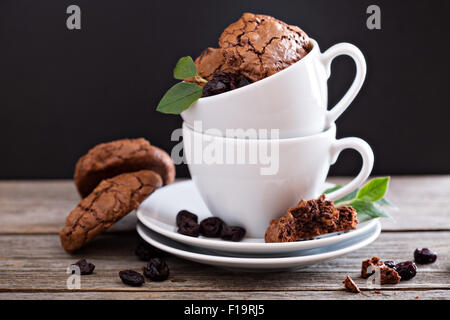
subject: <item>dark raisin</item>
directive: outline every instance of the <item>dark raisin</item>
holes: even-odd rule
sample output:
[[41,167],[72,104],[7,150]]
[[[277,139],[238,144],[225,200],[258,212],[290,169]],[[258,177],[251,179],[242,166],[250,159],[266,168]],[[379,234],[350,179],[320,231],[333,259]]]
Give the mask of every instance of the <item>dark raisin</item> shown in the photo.
[[142,261],[148,262],[151,258],[163,256],[163,252],[160,250],[143,241],[138,244],[138,245],[135,250],[135,255]]
[[219,218],[215,217],[211,217],[205,219],[201,221],[200,226],[200,234],[206,237],[220,237],[220,236],[224,222]]
[[207,82],[203,88],[202,91],[202,96],[204,97],[216,95],[222,93],[229,91],[229,90],[225,84],[219,81],[210,80],[212,81]]
[[416,276],[417,270],[417,268],[414,262],[410,261],[407,261],[396,264],[395,269],[401,277],[401,280],[409,280]]
[[119,276],[124,284],[131,286],[137,287],[142,285],[145,281],[143,275],[133,270],[124,270],[119,272]]
[[204,97],[209,96],[215,95],[232,90],[238,88],[242,87],[251,83],[251,81],[244,76],[221,72],[214,75],[211,80],[207,82],[203,88],[202,93]]
[[147,266],[143,267],[143,273],[145,277],[152,280],[153,281],[163,281],[167,279],[169,275],[169,268],[165,261],[160,259],[161,258],[153,258],[155,259],[151,259]]
[[87,275],[92,274],[95,268],[95,265],[86,261],[86,259],[82,259],[80,260],[73,265],[77,265],[80,269],[80,271],[81,275]]
[[179,233],[185,235],[194,237],[198,237],[200,233],[200,228],[199,224],[192,220],[184,220],[180,225],[177,231]]
[[221,73],[214,74],[212,80],[221,82],[226,85],[228,86],[236,79],[236,75],[230,73],[220,72]]
[[240,76],[236,82],[237,82],[236,88],[240,88],[245,86],[251,83],[252,82],[248,79],[242,76],[241,77]]
[[177,214],[176,219],[176,223],[178,227],[179,227],[184,220],[191,220],[195,222],[196,223],[198,223],[198,216],[186,210],[182,210]]
[[236,242],[240,241],[244,238],[246,231],[244,228],[237,226],[229,226],[223,225],[221,233],[221,238],[224,240],[230,240]]
[[426,264],[433,263],[436,261],[437,257],[437,253],[427,248],[416,248],[414,252],[414,259],[416,263],[421,264]]
[[391,260],[388,260],[383,262],[387,267],[395,269],[395,268],[396,263],[395,262]]

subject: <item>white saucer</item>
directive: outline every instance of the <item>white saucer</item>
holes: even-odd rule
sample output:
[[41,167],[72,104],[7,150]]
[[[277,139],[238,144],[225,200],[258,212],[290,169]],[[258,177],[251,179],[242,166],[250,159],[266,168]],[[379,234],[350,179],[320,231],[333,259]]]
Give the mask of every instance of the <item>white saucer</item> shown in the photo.
[[288,256],[282,257],[261,258],[249,257],[235,257],[222,255],[211,251],[187,245],[174,241],[146,228],[140,222],[137,226],[137,231],[144,240],[153,246],[181,258],[200,263],[219,267],[236,269],[248,271],[262,270],[269,271],[293,269],[335,258],[353,251],[365,246],[374,241],[379,235],[381,231],[381,225],[379,221],[376,221],[374,228],[362,234],[355,238],[332,245],[316,249],[299,251]]
[[[137,211],[137,217],[146,227],[168,238],[193,246],[209,249],[236,253],[255,254],[276,254],[292,252],[311,249],[336,244],[342,241],[349,240],[358,236],[374,227],[378,219],[372,220],[359,224],[357,229],[352,231],[328,234],[309,240],[295,242],[279,243],[265,243],[263,238],[245,238],[239,242],[226,241],[219,239],[200,237],[196,238],[177,233],[176,220],[176,216],[179,211],[184,209],[192,212],[198,215],[199,221],[205,218],[212,216],[208,209],[202,200],[192,180],[188,180],[174,183],[159,189],[156,191],[140,205]],[[331,184],[325,184],[323,190],[329,188]]]

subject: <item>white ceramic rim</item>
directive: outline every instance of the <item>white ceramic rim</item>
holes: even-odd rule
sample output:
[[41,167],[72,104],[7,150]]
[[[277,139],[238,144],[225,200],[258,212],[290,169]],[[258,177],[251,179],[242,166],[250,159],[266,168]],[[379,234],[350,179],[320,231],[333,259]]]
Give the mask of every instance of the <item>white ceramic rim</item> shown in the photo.
[[[150,218],[146,216],[145,210],[140,205],[136,211],[137,218],[144,226],[170,239],[181,242],[185,244],[215,250],[219,250],[233,252],[242,252],[246,250],[247,253],[277,253],[301,250],[312,249],[338,243],[356,237],[370,229],[375,225],[379,218],[364,222],[364,226],[355,230],[351,230],[344,233],[338,233],[334,235],[327,235],[323,238],[293,242],[273,243],[253,242],[255,243],[243,242],[234,242],[217,239],[196,238],[180,234],[174,231],[170,231],[153,223]],[[175,183],[180,184],[193,183],[192,180],[188,180]],[[163,192],[163,188],[158,192]],[[169,184],[166,188],[170,188]],[[175,228],[175,220],[174,225]]]
[[240,94],[247,90],[251,90],[248,88],[255,88],[255,86],[262,85],[269,81],[273,81],[278,77],[287,72],[294,66],[303,63],[305,63],[311,59],[316,53],[319,49],[318,43],[314,39],[310,38],[310,42],[312,43],[313,47],[311,51],[305,56],[301,59],[291,65],[280,71],[272,75],[252,83],[246,86],[229,91],[217,95],[199,98],[197,101],[200,103],[207,100],[209,104],[210,103],[214,103],[215,100],[221,99],[225,97],[228,97],[234,94]]
[[295,137],[276,139],[270,139],[268,138],[262,139],[240,138],[223,136],[213,135],[207,134],[203,132],[199,132],[194,130],[185,120],[182,125],[182,129],[188,131],[192,134],[196,134],[204,136],[211,137],[211,139],[220,139],[224,140],[229,141],[241,140],[245,142],[255,142],[257,143],[262,141],[267,143],[277,141],[280,143],[287,143],[291,142],[304,141],[310,139],[314,139],[329,135],[333,135],[332,139],[335,139],[336,127],[335,123],[333,123],[327,128],[321,132],[310,135],[305,136]]
[[376,227],[372,233],[366,238],[364,240],[343,248],[327,252],[304,256],[267,258],[244,258],[238,257],[216,256],[192,252],[172,247],[155,240],[148,235],[145,230],[145,227],[140,224],[137,225],[137,232],[143,239],[151,245],[159,249],[179,257],[198,262],[203,262],[207,264],[225,264],[232,267],[254,267],[258,268],[271,267],[288,267],[287,265],[293,267],[297,264],[313,263],[334,258],[345,254],[363,247],[371,243],[376,240],[381,232],[381,225],[379,221],[377,221]]

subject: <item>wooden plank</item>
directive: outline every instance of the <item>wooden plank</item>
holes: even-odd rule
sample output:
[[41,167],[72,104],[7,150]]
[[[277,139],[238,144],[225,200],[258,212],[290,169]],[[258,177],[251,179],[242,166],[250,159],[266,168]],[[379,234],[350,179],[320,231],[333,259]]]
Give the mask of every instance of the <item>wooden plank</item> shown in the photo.
[[[79,196],[72,181],[64,180],[52,180],[50,181],[0,181],[0,234],[10,233],[8,234],[58,233],[64,225],[66,217],[75,207],[80,200]],[[133,212],[117,223],[109,230],[114,231],[127,231],[135,229],[137,218]]]
[[[56,180],[54,181],[0,181],[0,234],[29,233],[57,233],[64,224],[65,218],[78,202],[79,198],[72,181]],[[417,177],[393,177],[389,192],[389,199],[399,207],[398,211],[391,212],[396,221],[383,220],[383,230],[397,231],[402,230],[450,230],[450,176],[419,176]],[[121,231],[134,229],[137,217],[130,215],[111,229]],[[332,183],[342,183],[349,180],[347,178],[329,178]]]
[[436,263],[419,267],[420,271],[413,280],[401,282],[397,285],[384,285],[383,289],[408,290],[432,290],[450,289],[450,257],[446,253],[450,252],[450,232],[418,232],[382,233],[379,239],[372,244],[340,258],[301,269],[295,272],[250,273],[231,271],[190,262],[171,256],[166,257],[172,273],[170,279],[164,282],[150,282],[139,288],[134,288],[123,285],[118,277],[118,271],[125,269],[140,269],[144,263],[138,261],[133,252],[138,239],[135,232],[103,235],[76,255],[69,255],[61,249],[57,235],[0,235],[0,292],[66,290],[66,268],[83,256],[97,265],[95,273],[81,278],[81,290],[90,291],[149,291],[153,292],[170,291],[285,291],[342,290],[342,280],[349,274],[364,290],[369,288],[364,279],[359,278],[360,266],[363,259],[376,255],[384,259],[394,259],[398,261],[410,260],[415,247],[429,247],[440,253]]
[[333,291],[298,291],[276,292],[272,291],[240,292],[132,292],[26,292],[0,292],[0,300],[34,300],[38,299],[53,300],[83,300],[87,299],[114,300],[156,300],[160,299],[169,300],[189,300],[193,299],[200,300],[264,300],[268,299],[275,300],[346,300],[409,300],[413,299],[420,300],[441,300],[450,298],[448,290],[415,290],[405,291],[383,290],[379,293],[375,293],[374,290],[364,291],[360,294],[355,294],[347,292],[343,290]]

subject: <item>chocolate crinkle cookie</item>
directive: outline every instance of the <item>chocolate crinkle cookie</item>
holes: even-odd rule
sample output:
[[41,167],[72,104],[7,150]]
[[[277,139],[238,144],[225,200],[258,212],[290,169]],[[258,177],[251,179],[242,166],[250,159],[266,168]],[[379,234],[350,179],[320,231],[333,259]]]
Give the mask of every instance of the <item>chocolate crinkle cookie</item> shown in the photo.
[[60,232],[61,243],[64,249],[68,252],[72,252],[80,248],[101,233],[110,227],[116,222],[133,210],[137,208],[139,204],[158,188],[162,186],[163,182],[159,174],[148,170],[142,170],[135,172],[122,174],[109,179],[103,180],[87,197],[82,200],[66,219],[66,225]]
[[312,50],[312,44],[306,33],[297,26],[289,25],[271,16],[251,13],[244,13],[241,18],[227,27],[219,38],[219,48],[206,48],[195,61],[198,74],[209,82],[216,73],[228,73],[242,76],[252,82],[257,81],[281,71],[306,56]]
[[297,206],[291,208],[279,219],[272,220],[265,234],[265,242],[287,242],[298,241],[306,238],[310,238],[329,233],[356,229],[358,223],[356,210],[349,206],[335,206],[332,200],[325,200],[325,195],[321,195],[318,199],[306,200],[300,201]]
[[152,145],[144,138],[136,139],[124,139],[100,144],[94,147],[85,155],[80,158],[76,165],[74,176],[74,181],[78,191],[82,198],[88,196],[101,181],[107,179],[111,178],[123,173],[135,172],[142,170],[150,170],[155,172],[161,176],[164,185],[172,183],[175,177],[175,169],[174,164],[171,158],[164,150]]

